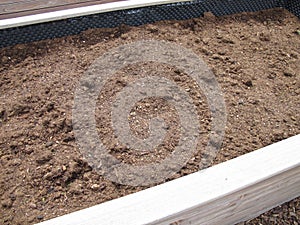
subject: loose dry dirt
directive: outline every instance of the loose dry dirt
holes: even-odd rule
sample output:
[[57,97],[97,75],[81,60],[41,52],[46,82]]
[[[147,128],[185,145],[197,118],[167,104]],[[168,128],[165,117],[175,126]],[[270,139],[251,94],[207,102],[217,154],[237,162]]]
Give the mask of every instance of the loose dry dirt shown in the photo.
[[[147,187],[130,187],[111,182],[93,170],[83,158],[75,142],[72,124],[72,110],[75,89],[80,79],[94,60],[114,47],[139,40],[163,40],[175,43],[193,51],[208,64],[215,74],[224,94],[227,110],[227,123],[223,145],[214,161],[214,165],[300,133],[300,37],[299,33],[300,27],[299,19],[282,9],[278,9],[262,12],[241,14],[217,18],[208,13],[202,18],[183,21],[169,21],[136,27],[123,26],[113,29],[97,29],[87,31],[79,35],[27,44],[22,44],[2,49],[0,53],[0,164],[1,171],[0,182],[0,224],[32,224],[81,209],[142,190]],[[164,118],[169,129],[164,143],[152,153],[138,153],[119,144],[112,131],[109,115],[109,105],[118,91],[133,81],[133,75],[137,77],[160,75],[167,77],[186,89],[196,105],[203,134],[208,133],[211,120],[205,97],[184,72],[170,66],[153,63],[146,63],[127,67],[116,73],[100,94],[97,104],[96,117],[99,136],[113,155],[125,162],[136,165],[161,160],[171,152],[178,141],[178,116],[174,108],[162,99],[150,98],[137,103],[129,117],[132,130],[137,136],[146,137],[148,130],[148,119],[159,115]],[[300,224],[300,199],[298,198],[274,209],[244,224]],[[198,152],[189,161],[172,179],[197,171],[199,164],[204,156],[202,151],[207,140],[206,135],[197,146]]]

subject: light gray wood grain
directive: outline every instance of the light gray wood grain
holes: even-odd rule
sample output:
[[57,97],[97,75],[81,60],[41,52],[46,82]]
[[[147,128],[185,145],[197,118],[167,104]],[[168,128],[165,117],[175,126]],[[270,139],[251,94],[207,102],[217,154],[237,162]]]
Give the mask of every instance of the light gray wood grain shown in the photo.
[[[66,5],[82,3],[89,2],[95,2],[95,0],[50,0],[52,1],[46,0],[28,0],[26,1],[10,1],[0,2],[0,14],[1,14],[26,11],[39,9]],[[100,1],[98,1],[99,5]]]

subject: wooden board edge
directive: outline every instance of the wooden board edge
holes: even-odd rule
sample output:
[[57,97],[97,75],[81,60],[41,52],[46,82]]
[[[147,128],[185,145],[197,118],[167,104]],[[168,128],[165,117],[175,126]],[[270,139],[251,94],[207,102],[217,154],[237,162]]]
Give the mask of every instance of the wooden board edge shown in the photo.
[[167,4],[180,2],[191,1],[189,0],[124,0],[126,1],[121,1],[109,3],[95,5],[75,8],[44,13],[14,18],[0,20],[0,30],[10,28],[36,24],[38,23],[42,23],[71,18],[76,17],[102,13],[120,10],[124,10],[133,8],[137,8],[150,6]]
[[199,224],[216,225],[214,224],[230,225],[245,221],[252,219],[273,208],[300,196],[300,166],[285,172],[268,179],[257,183],[248,187],[213,200],[178,213],[151,223],[152,224],[176,224],[180,225],[187,224]]
[[129,225],[141,224],[233,224],[253,218],[266,211],[276,206],[299,196],[300,196],[300,134],[290,138],[236,158],[190,175],[117,199],[85,209],[40,223],[40,225],[69,225],[116,224]]

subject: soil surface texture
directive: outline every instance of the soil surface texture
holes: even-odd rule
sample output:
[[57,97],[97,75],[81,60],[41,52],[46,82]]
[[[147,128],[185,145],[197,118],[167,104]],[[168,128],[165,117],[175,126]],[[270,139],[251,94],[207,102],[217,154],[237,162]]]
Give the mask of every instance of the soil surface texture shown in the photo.
[[[300,26],[299,19],[282,8],[253,13],[245,13],[217,18],[210,13],[205,13],[204,17],[183,21],[164,21],[137,27],[122,26],[112,29],[95,29],[86,31],[78,35],[3,48],[0,53],[0,224],[32,224],[82,209],[142,190],[148,187],[135,187],[123,185],[111,181],[91,167],[83,156],[75,140],[72,119],[72,110],[75,90],[80,80],[94,60],[115,47],[143,40],[161,40],[176,44],[192,51],[205,61],[214,74],[221,88],[226,105],[227,115],[226,129],[222,146],[212,163],[218,164],[300,133]],[[111,105],[120,91],[138,78],[150,76],[161,76],[171,80],[184,89],[191,98],[196,109],[201,127],[201,137],[197,145],[197,150],[181,170],[164,182],[198,171],[202,161],[206,156],[203,150],[206,145],[211,124],[211,115],[204,93],[186,73],[173,66],[157,63],[145,62],[127,66],[116,72],[103,87],[97,100],[95,118],[99,137],[111,154],[123,162],[134,165],[141,165],[162,160],[170,154],[178,143],[180,122],[175,108],[162,98],[150,97],[136,103],[128,116],[131,130],[138,138],[146,138],[149,134],[149,119],[159,116],[164,119],[167,132],[162,144],[150,152],[135,151],[122,144],[114,134],[111,122]],[[268,224],[296,225],[300,224],[300,197],[273,209],[252,220],[240,224]]]

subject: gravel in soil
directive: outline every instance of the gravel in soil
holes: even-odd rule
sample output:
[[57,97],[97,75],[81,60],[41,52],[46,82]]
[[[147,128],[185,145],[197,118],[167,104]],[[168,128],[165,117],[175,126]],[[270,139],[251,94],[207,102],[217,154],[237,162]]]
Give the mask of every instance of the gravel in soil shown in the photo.
[[[0,52],[0,166],[1,170],[0,183],[0,224],[32,224],[81,209],[142,190],[147,187],[134,187],[117,184],[106,179],[91,168],[82,156],[75,142],[72,120],[72,108],[74,101],[74,92],[79,80],[94,60],[114,47],[140,40],[165,40],[190,49],[206,62],[215,74],[224,95],[227,109],[227,123],[223,144],[213,163],[217,164],[262,147],[300,133],[300,51],[299,19],[283,9],[275,9],[266,11],[253,13],[245,13],[217,18],[207,12],[204,17],[183,21],[165,21],[138,27],[121,26],[114,29],[95,29],[84,32],[79,35],[4,48]],[[211,120],[205,97],[185,73],[171,66],[154,63],[143,63],[126,67],[116,73],[100,94],[97,104],[96,113],[97,128],[102,140],[113,155],[123,161],[135,165],[158,161],[170,154],[178,140],[178,116],[174,108],[162,99],[156,98],[149,98],[137,103],[130,113],[129,119],[131,128],[138,137],[146,137],[148,130],[148,119],[159,116],[164,119],[169,129],[164,144],[150,154],[139,154],[119,144],[113,134],[109,117],[110,102],[115,98],[116,93],[133,80],[133,73],[140,77],[161,74],[186,89],[196,105],[203,134],[208,134]],[[243,224],[285,224],[298,225],[300,220],[300,199],[297,198]],[[197,171],[203,155],[201,150],[208,139],[204,137],[199,142],[197,147],[198,151],[178,173],[166,181]]]

